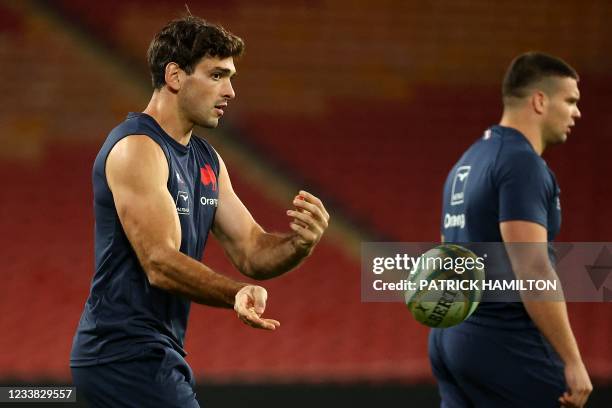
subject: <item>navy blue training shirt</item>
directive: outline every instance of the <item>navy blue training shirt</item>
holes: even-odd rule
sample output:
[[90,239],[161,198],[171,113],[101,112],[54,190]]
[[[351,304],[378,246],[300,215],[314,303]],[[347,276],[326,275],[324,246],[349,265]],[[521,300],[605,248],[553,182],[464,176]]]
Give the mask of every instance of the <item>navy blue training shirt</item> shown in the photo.
[[111,131],[96,158],[93,168],[93,178],[95,225],[95,271],[90,292],[75,335],[71,355],[71,366],[76,367],[129,359],[142,352],[143,347],[171,347],[184,356],[183,344],[190,307],[190,301],[180,296],[151,286],[126,236],[118,217],[113,198],[106,179],[105,167],[108,154],[118,141],[129,135],[147,135],[159,145],[165,154],[169,167],[168,190],[175,204],[181,227],[181,252],[197,260],[201,260],[209,231],[212,227],[217,206],[219,165],[217,154],[207,142],[193,135],[186,146],[180,144],[167,134],[151,116],[143,113],[130,113],[125,121]]
[[[560,201],[559,197],[560,191],[554,175],[545,162],[535,151],[523,134],[512,128],[494,125],[465,152],[449,173],[444,186],[441,226],[441,231],[446,242],[466,243],[471,242],[503,242],[498,224],[503,221],[520,220],[533,222],[544,226],[548,233],[548,241],[553,241],[560,229],[561,217]],[[524,327],[533,325],[522,303],[504,303],[482,302],[468,321],[501,327],[509,326]],[[487,270],[487,279],[494,279],[495,270]]]

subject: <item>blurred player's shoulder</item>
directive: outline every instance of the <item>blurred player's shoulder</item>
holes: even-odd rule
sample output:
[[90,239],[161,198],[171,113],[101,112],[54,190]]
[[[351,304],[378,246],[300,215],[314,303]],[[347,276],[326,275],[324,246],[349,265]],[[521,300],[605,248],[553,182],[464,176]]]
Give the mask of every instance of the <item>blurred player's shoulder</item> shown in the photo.
[[[508,167],[514,168],[524,166],[530,169],[536,169],[541,170],[547,168],[546,162],[542,158],[534,149],[526,137],[520,132],[513,128],[496,125],[486,130],[483,134],[481,138],[474,143],[473,148],[477,151],[476,154],[480,156],[488,155],[488,159],[493,161],[497,169]],[[486,160],[483,156],[481,159]]]

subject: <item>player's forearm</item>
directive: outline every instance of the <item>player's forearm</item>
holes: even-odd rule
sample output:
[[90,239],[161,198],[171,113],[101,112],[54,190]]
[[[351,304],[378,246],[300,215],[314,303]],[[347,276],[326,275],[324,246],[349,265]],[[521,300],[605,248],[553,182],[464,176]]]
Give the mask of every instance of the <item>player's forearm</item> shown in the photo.
[[258,235],[250,252],[249,256],[245,258],[242,269],[244,274],[254,279],[263,280],[273,278],[291,270],[297,266],[310,254],[311,250],[299,246],[295,244],[295,234],[289,234],[263,233]]
[[511,245],[507,247],[517,279],[539,279],[557,282],[557,289],[551,292],[533,291],[521,292],[522,301],[531,319],[557,352],[565,364],[581,361],[579,350],[571,328],[568,316],[562,287],[556,272],[550,263],[546,249],[543,244],[524,245]]
[[565,302],[557,301],[524,301],[525,308],[535,324],[557,352],[565,364],[569,364],[581,361],[580,353],[570,325]]
[[232,308],[234,304],[235,295],[245,284],[237,282],[215,272],[201,263],[176,250],[169,249],[155,250],[142,264],[151,284],[153,286],[181,295],[199,303],[211,306]]

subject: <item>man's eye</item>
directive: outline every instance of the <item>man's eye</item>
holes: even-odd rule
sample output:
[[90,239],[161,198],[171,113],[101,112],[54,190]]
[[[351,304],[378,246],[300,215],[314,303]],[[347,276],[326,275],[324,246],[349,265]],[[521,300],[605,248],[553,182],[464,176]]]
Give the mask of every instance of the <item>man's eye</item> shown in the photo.
[[212,76],[213,79],[217,80],[221,78],[221,74],[219,73],[213,73]]

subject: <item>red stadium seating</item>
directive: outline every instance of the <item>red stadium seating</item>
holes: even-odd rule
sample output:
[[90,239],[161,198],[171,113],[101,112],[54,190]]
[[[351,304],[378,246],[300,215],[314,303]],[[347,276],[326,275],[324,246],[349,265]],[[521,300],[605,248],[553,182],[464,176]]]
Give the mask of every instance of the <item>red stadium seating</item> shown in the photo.
[[[423,381],[431,377],[426,358],[426,329],[416,323],[401,304],[360,303],[359,266],[338,248],[323,242],[313,257],[297,270],[281,278],[263,283],[271,293],[267,315],[282,321],[281,329],[273,333],[250,329],[237,320],[232,311],[212,309],[194,305],[187,338],[188,359],[199,376],[218,381],[231,379],[249,381],[268,379],[278,381],[369,380]],[[93,268],[90,168],[96,150],[57,146],[39,164],[3,163],[0,167],[2,214],[0,227],[4,234],[3,249],[5,256],[1,273],[4,282],[0,287],[0,326],[4,331],[0,344],[13,352],[0,354],[0,376],[31,378],[32,373],[42,377],[66,377],[70,342],[89,287]],[[608,322],[612,316],[612,308],[599,304],[570,304],[570,310],[577,337],[595,380],[609,377],[612,354],[607,344],[612,335]],[[271,230],[286,230],[286,221],[283,208],[259,195],[256,188],[242,183],[239,176],[234,176],[235,188],[259,221]],[[229,276],[237,276],[217,245],[210,243],[204,261]]]
[[[254,330],[239,322],[232,311],[212,309],[194,305],[187,341],[190,361],[197,374],[214,380],[239,379],[250,381],[265,378],[285,381],[296,380],[306,381],[372,379],[427,379],[430,374],[425,358],[426,329],[416,323],[401,304],[360,304],[359,266],[338,248],[322,242],[315,255],[296,271],[282,278],[264,283],[270,294],[268,316],[280,319],[283,326],[275,333]],[[3,214],[1,227],[6,237],[15,237],[2,243],[7,255],[2,272],[3,282],[0,291],[0,327],[6,329],[0,343],[13,352],[0,354],[0,376],[31,378],[32,373],[42,377],[67,377],[67,362],[73,333],[85,300],[92,275],[93,258],[90,168],[96,150],[59,146],[52,149],[42,162],[33,166],[20,163],[0,164],[0,180],[4,188],[1,193]],[[240,177],[234,177],[235,188],[260,222],[273,230],[287,231],[284,209],[260,196],[255,188],[240,182]],[[237,276],[217,245],[211,244],[205,257],[206,262],[228,275]]]

